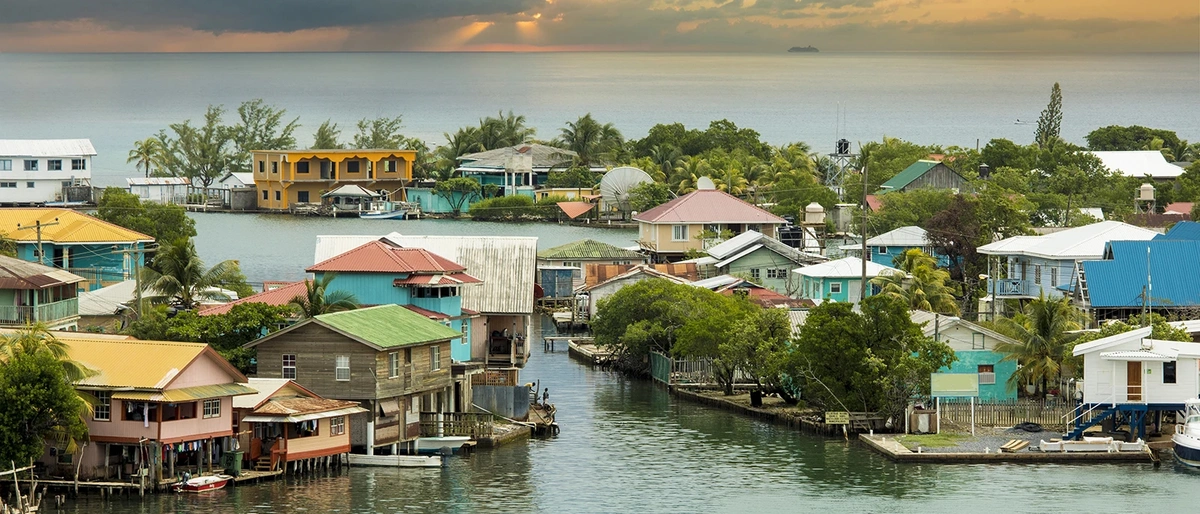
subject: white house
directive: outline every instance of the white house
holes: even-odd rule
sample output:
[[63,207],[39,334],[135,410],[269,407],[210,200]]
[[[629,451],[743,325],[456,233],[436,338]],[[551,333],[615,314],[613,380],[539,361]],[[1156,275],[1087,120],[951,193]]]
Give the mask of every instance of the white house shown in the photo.
[[1147,176],[1156,180],[1175,180],[1183,173],[1184,169],[1168,162],[1160,151],[1152,150],[1142,150],[1140,151],[1102,151],[1092,152],[1102,163],[1108,169],[1126,176],[1142,178]]
[[0,204],[38,204],[65,200],[62,187],[74,185],[89,185],[93,158],[97,153],[89,139],[65,139],[61,140],[0,140]]
[[1084,357],[1084,374],[1083,403],[1092,405],[1147,404],[1151,410],[1182,411],[1185,400],[1200,398],[1200,343],[1157,340],[1150,339],[1151,326],[1076,345],[1072,354]]
[[623,288],[641,281],[656,278],[664,279],[679,284],[690,284],[689,280],[671,275],[657,270],[649,265],[642,264],[635,266],[628,271],[592,286],[583,288],[580,292],[587,294],[589,298],[588,303],[588,313],[590,318],[594,318],[597,313],[597,308],[599,301],[611,295]]
[[223,189],[248,188],[255,188],[255,183],[253,177],[254,174],[250,172],[229,172],[215,183],[213,187]]
[[140,201],[170,204],[185,204],[190,183],[189,179],[185,177],[149,177],[147,178],[126,178],[130,193],[139,197]]

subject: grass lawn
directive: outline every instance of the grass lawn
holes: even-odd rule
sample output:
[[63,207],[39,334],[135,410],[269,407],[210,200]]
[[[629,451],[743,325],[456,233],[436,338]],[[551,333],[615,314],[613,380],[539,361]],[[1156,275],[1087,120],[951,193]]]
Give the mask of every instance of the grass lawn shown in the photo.
[[956,446],[959,442],[970,438],[968,434],[944,433],[940,434],[905,435],[896,439],[911,450],[915,450],[919,446],[927,448],[943,448]]

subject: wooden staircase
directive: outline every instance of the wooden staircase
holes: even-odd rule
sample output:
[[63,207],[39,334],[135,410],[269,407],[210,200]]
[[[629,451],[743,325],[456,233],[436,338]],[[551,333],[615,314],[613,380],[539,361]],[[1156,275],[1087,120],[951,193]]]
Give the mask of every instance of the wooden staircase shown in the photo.
[[253,471],[272,471],[271,458],[268,454],[260,457],[255,461]]

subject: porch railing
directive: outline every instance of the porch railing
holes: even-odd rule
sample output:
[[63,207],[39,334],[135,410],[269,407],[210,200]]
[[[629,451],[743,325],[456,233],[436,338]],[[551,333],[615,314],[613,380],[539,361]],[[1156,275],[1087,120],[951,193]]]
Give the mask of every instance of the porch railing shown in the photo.
[[[447,436],[468,436],[474,438],[491,436],[493,431],[494,415],[485,413],[449,413],[421,412],[420,417],[420,435],[424,437]],[[440,414],[441,420],[437,419]]]
[[26,324],[41,321],[46,323],[77,316],[79,310],[77,297],[35,306],[20,306],[4,305],[0,306],[0,323],[9,324]]

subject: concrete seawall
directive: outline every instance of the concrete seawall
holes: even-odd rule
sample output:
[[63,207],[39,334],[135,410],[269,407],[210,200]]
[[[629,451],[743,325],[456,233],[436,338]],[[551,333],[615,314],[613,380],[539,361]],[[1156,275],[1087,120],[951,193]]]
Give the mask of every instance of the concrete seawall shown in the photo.
[[917,453],[910,450],[890,435],[879,435],[859,434],[859,440],[865,443],[868,447],[895,462],[916,463],[979,463],[1018,462],[1031,463],[1078,463],[1115,462],[1154,463],[1154,457],[1149,450],[1140,452],[1044,452],[1026,451],[1011,453],[945,453],[929,452]]

